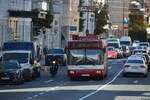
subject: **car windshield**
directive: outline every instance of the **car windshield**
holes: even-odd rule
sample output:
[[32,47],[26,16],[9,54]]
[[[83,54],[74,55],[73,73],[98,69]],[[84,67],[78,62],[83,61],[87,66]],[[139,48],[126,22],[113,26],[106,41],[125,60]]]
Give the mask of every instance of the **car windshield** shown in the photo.
[[144,46],[148,47],[150,45],[146,44],[139,44],[139,46]]
[[50,53],[60,54],[64,54],[64,53],[63,49],[51,49],[47,52],[49,53],[52,54]]
[[5,66],[6,69],[17,69],[18,67],[17,63],[6,63]]
[[108,51],[114,51],[114,48],[107,48]]
[[28,53],[6,53],[3,55],[4,61],[15,60],[16,60],[20,63],[27,63],[28,61]]
[[144,63],[143,60],[128,60],[127,63],[134,63],[143,64]]
[[130,45],[130,41],[120,41],[120,44],[123,45]]
[[71,65],[96,65],[100,64],[101,61],[102,63],[103,58],[101,58],[103,54],[101,50],[95,50],[85,49],[87,50],[83,49],[81,50],[77,49],[79,50],[70,50],[69,63]]
[[107,46],[112,46],[116,48],[119,48],[119,44],[117,43],[108,43]]
[[136,48],[134,47],[129,47],[129,50],[132,51]]

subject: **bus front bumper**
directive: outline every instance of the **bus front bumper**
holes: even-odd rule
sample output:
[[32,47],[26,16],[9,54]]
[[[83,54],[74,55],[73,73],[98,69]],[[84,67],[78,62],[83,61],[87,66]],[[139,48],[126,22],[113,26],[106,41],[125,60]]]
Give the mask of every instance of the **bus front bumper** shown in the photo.
[[85,69],[87,70],[83,69],[85,70],[68,70],[68,76],[71,77],[82,77],[80,76],[85,77],[96,77],[94,76],[99,77],[103,77],[104,75],[104,70],[102,69]]

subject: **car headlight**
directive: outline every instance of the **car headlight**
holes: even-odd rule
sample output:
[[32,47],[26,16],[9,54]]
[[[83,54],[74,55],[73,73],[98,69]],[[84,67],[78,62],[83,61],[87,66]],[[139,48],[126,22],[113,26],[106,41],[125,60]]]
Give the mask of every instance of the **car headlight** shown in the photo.
[[51,62],[54,64],[56,64],[56,61]]

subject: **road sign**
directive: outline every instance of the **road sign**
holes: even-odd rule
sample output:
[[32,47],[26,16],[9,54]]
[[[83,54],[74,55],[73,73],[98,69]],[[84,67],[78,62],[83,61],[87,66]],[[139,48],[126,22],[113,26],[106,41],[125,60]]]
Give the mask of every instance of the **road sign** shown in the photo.
[[75,26],[70,26],[70,31],[77,31],[77,27]]
[[129,21],[126,17],[124,20],[124,24],[129,24]]

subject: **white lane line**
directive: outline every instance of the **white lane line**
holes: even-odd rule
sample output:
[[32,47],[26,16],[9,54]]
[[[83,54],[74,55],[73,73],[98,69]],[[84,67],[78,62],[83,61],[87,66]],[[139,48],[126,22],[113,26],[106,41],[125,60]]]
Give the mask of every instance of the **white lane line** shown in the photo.
[[108,69],[111,69],[113,67],[108,67]]
[[136,80],[132,83],[136,84],[140,81]]
[[31,100],[32,98],[33,97],[28,97],[28,100]]
[[45,94],[46,93],[42,92],[40,93],[38,94],[41,95]]
[[44,81],[44,83],[49,83],[55,80],[47,80],[49,81]]
[[32,96],[35,98],[39,96],[37,95]]
[[110,84],[116,80],[118,76],[122,73],[123,69],[111,80],[111,81],[104,85],[98,88],[96,91],[92,92],[89,94],[85,96],[78,99],[79,100],[83,100],[95,94]]

